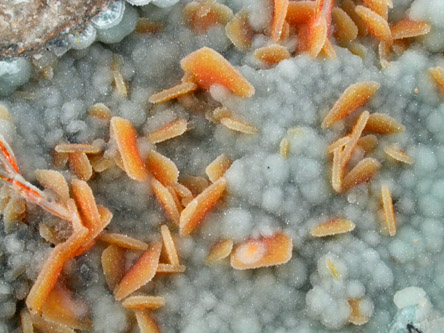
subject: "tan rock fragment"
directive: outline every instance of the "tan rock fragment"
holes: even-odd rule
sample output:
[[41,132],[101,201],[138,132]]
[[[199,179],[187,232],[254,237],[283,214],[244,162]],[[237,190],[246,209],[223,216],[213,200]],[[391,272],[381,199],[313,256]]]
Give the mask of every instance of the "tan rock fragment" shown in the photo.
[[141,17],[139,19],[134,32],[138,34],[155,34],[162,30],[165,26],[165,24],[153,21],[147,18]]

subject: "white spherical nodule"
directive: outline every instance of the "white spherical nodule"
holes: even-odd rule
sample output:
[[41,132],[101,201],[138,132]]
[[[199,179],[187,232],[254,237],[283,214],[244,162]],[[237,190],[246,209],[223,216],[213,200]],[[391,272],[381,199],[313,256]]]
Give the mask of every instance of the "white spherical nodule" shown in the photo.
[[91,22],[94,27],[98,29],[108,29],[113,27],[120,23],[124,15],[125,9],[125,1],[121,0],[117,0],[111,4],[107,10],[99,14],[92,19]]
[[97,29],[97,39],[102,42],[109,44],[117,43],[121,41],[132,32],[133,32],[136,27],[138,20],[139,16],[137,10],[130,5],[127,4],[122,20],[116,25],[110,28],[106,29]]
[[12,58],[14,59],[2,60],[0,62],[0,96],[7,96],[19,87],[28,81],[31,75],[31,63],[29,59],[25,58]]
[[78,50],[85,49],[91,45],[95,41],[97,34],[97,32],[93,25],[88,25],[84,30],[78,33],[68,35],[68,40],[72,48]]

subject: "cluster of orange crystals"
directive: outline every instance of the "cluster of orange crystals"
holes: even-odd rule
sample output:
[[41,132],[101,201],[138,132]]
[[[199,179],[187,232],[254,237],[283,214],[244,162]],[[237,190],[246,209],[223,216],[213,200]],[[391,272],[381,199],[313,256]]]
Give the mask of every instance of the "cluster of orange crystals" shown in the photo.
[[[92,190],[85,181],[77,178],[72,179],[70,189],[62,174],[53,170],[37,170],[36,175],[38,180],[46,188],[44,193],[28,183],[17,173],[14,177],[16,181],[10,184],[18,187],[26,199],[39,205],[49,212],[70,222],[72,233],[66,241],[60,241],[47,232],[41,235],[56,245],[41,270],[38,277],[26,299],[26,304],[29,311],[23,310],[21,315],[23,332],[32,332],[32,327],[45,331],[57,330],[70,331],[74,329],[90,329],[91,325],[86,304],[79,300],[75,300],[63,280],[59,278],[65,263],[71,259],[81,255],[91,249],[98,240],[111,244],[102,252],[102,266],[107,284],[114,293],[116,300],[126,300],[121,304],[126,308],[134,310],[137,321],[141,327],[151,322],[151,332],[157,331],[157,327],[145,310],[158,308],[166,302],[163,298],[143,295],[127,297],[151,280],[158,273],[179,273],[185,271],[185,267],[179,263],[177,252],[167,225],[161,227],[164,249],[168,263],[159,263],[163,243],[155,242],[152,246],[124,235],[104,232],[105,227],[110,223],[113,215],[107,208],[96,204]],[[111,118],[111,124],[118,133],[116,140],[124,144],[127,150],[132,141],[135,145],[135,138],[123,138],[120,136],[129,134],[127,121],[119,118]],[[56,147],[57,153],[92,152],[90,145],[63,144]],[[126,250],[143,251],[143,253],[133,266],[125,273]],[[1,137],[4,148],[3,154],[15,162],[7,143]],[[134,165],[134,161],[122,155],[124,167]],[[135,168],[128,167],[133,176]],[[120,150],[121,154],[126,150]],[[52,206],[48,206],[52,201]]]
[[[375,112],[371,114],[367,111],[363,111],[357,119],[352,131],[329,145],[326,152],[333,155],[331,173],[331,184],[336,193],[343,193],[358,185],[369,181],[381,168],[381,163],[374,158],[368,156],[377,148],[378,138],[373,134],[388,135],[403,132],[405,127],[389,115]],[[327,129],[350,115],[366,103],[380,87],[379,83],[371,81],[366,81],[353,84],[348,87],[325,116],[320,127]],[[320,237],[349,232],[355,228],[353,222],[339,218],[335,218],[312,229],[312,236]],[[393,202],[390,190],[387,185],[382,185],[381,190],[381,201],[386,230],[390,236],[394,236],[396,232],[396,223]],[[383,150],[388,158],[401,163],[414,164],[414,159],[395,145],[386,145]],[[429,68],[429,74],[436,84],[444,97],[444,69],[440,67]],[[364,157],[351,168],[347,167],[353,155]],[[369,132],[372,134],[361,135],[365,132]]]
[[[75,302],[70,292],[59,278],[65,263],[91,249],[98,240],[111,244],[102,252],[102,266],[106,281],[116,300],[123,301],[122,306],[135,310],[135,316],[142,331],[157,332],[157,327],[145,310],[161,307],[166,301],[161,297],[140,295],[129,296],[150,281],[159,273],[181,273],[185,271],[185,266],[181,265],[171,233],[165,224],[161,228],[163,242],[156,242],[150,246],[145,243],[124,235],[103,232],[114,216],[107,208],[96,204],[92,190],[84,179],[90,179],[93,171],[101,172],[114,164],[120,167],[133,179],[143,182],[150,180],[153,191],[172,221],[179,225],[181,235],[189,235],[205,214],[218,201],[225,189],[226,181],[223,174],[231,163],[228,159],[219,158],[208,167],[208,174],[213,183],[196,196],[186,187],[178,182],[179,171],[172,161],[154,150],[148,152],[144,163],[137,147],[137,133],[128,120],[114,116],[110,120],[110,139],[106,152],[96,144],[59,144],[54,149],[56,161],[69,160],[71,170],[77,177],[72,180],[70,189],[62,174],[53,170],[36,170],[36,178],[45,189],[44,193],[20,177],[12,151],[4,139],[0,140],[6,172],[11,174],[10,178],[4,178],[29,201],[37,204],[49,212],[70,222],[73,234],[66,240],[60,242],[46,229],[42,234],[47,240],[56,244],[40,273],[27,298],[26,304],[30,313],[25,310],[22,314],[22,327],[35,327],[46,331],[51,326],[63,325],[70,329],[87,329],[92,323],[87,319],[88,311],[79,312],[78,308],[86,308],[85,304],[79,301]],[[146,138],[160,142],[184,133],[186,129],[186,121],[179,120],[151,134]],[[136,263],[127,272],[125,250],[144,251]],[[168,263],[160,263],[162,247]]]
[[249,12],[244,9],[235,14],[228,7],[211,0],[193,1],[184,7],[183,14],[185,19],[189,26],[198,34],[204,33],[213,26],[220,24],[225,26],[227,36],[236,48],[243,52],[251,50],[255,34],[264,34],[270,37],[270,43],[253,51],[254,58],[265,67],[273,66],[286,59],[290,58],[290,52],[286,46],[288,41],[294,36],[298,36],[298,45],[295,53],[306,53],[313,57],[320,55],[329,58],[336,58],[335,46],[340,46],[348,49],[353,53],[362,57],[366,55],[366,47],[358,41],[358,37],[365,37],[369,34],[377,39],[379,43],[379,53],[382,67],[386,66],[393,52],[398,55],[403,52],[414,38],[428,33],[431,27],[429,23],[422,21],[415,21],[405,18],[391,25],[388,21],[388,10],[393,7],[391,0],[364,0],[362,5],[356,5],[353,0],[343,0],[336,6],[334,0],[293,1],[285,0],[274,0],[272,21],[269,26],[256,31],[249,22]]
[[[54,148],[54,164],[61,169],[69,162],[69,167],[75,176],[69,185],[61,173],[54,170],[36,170],[36,178],[45,189],[41,190],[29,183],[20,175],[14,154],[4,138],[0,136],[1,161],[6,172],[2,178],[14,190],[30,202],[38,205],[49,213],[69,222],[71,234],[66,240],[55,231],[43,223],[40,228],[41,236],[55,246],[43,266],[26,300],[27,309],[21,312],[22,329],[27,333],[36,328],[43,331],[59,330],[66,331],[90,329],[92,324],[86,303],[74,297],[61,276],[65,263],[89,251],[97,241],[108,243],[108,247],[102,252],[101,263],[106,282],[117,301],[122,301],[122,306],[133,310],[141,332],[155,332],[159,330],[147,311],[162,307],[166,302],[161,296],[131,295],[159,274],[184,272],[186,267],[179,263],[179,257],[169,228],[164,224],[160,229],[163,242],[157,241],[151,245],[121,234],[106,233],[105,229],[114,216],[108,208],[96,204],[93,192],[87,182],[95,172],[99,173],[115,165],[121,168],[132,179],[142,182],[149,182],[154,193],[170,220],[178,226],[180,236],[187,236],[195,229],[205,215],[223,195],[227,183],[224,174],[231,164],[231,160],[223,154],[216,158],[205,170],[211,184],[203,177],[185,177],[183,183],[179,183],[179,171],[174,162],[156,151],[154,145],[186,133],[188,125],[186,119],[179,119],[140,139],[131,123],[125,119],[112,116],[111,110],[101,103],[91,106],[87,114],[110,123],[110,139],[107,144],[102,140],[96,140],[91,144],[79,144],[61,143]],[[213,49],[203,48],[189,55],[181,61],[188,80],[184,82],[185,90],[177,89],[173,94],[162,92],[159,102],[194,90],[198,85],[205,90],[215,83],[222,84],[234,93],[249,98],[255,90],[232,65]],[[238,245],[231,257],[232,267],[238,269],[255,268],[286,263],[292,256],[292,240],[281,232],[272,236],[248,241]],[[250,134],[256,133],[255,128],[232,118],[226,110],[220,110],[221,122],[231,129]],[[214,263],[229,255],[233,246],[232,242],[228,252],[225,246],[224,254],[214,246],[206,263]],[[129,270],[125,271],[128,251],[144,251]],[[116,92],[121,96],[126,87],[126,82],[115,83]],[[143,157],[139,149],[140,143],[150,147]],[[168,263],[160,263],[162,250]],[[214,67],[222,71],[211,72]],[[122,76],[115,74],[115,80]]]
[[[211,184],[203,177],[185,177],[179,183],[179,171],[173,161],[151,148],[143,157],[139,151],[137,132],[128,120],[112,116],[112,112],[103,103],[97,103],[88,109],[88,115],[110,122],[111,139],[107,144],[98,140],[90,144],[58,144],[54,150],[54,164],[61,169],[67,162],[75,177],[69,186],[62,174],[53,170],[36,170],[36,178],[46,190],[42,191],[29,183],[21,176],[13,153],[4,138],[0,137],[1,160],[7,174],[0,176],[13,189],[29,201],[38,205],[50,213],[70,222],[72,233],[65,241],[43,223],[40,234],[55,246],[45,263],[26,300],[27,309],[21,312],[22,328],[25,333],[32,332],[34,327],[42,331],[67,331],[92,328],[86,304],[75,298],[60,277],[65,263],[91,249],[98,240],[110,244],[102,253],[101,262],[106,282],[122,306],[133,311],[141,332],[158,332],[158,327],[147,312],[165,305],[165,298],[134,293],[160,273],[184,273],[169,227],[163,225],[160,230],[162,240],[148,244],[121,234],[104,232],[113,215],[107,208],[96,204],[93,193],[87,182],[95,172],[99,173],[115,165],[125,171],[130,178],[143,182],[149,181],[156,197],[163,207],[167,215],[177,226],[181,236],[187,236],[197,227],[205,215],[222,197],[227,183],[224,174],[232,163],[226,155],[220,155],[207,167],[206,172]],[[255,31],[249,23],[248,11],[243,10],[235,14],[227,7],[210,0],[194,1],[185,6],[183,14],[189,25],[198,33],[203,33],[216,23],[225,25],[227,36],[240,51],[250,51],[255,33],[269,34],[272,43],[254,51],[253,56],[266,67],[272,66],[290,57],[290,53],[283,44],[293,35],[299,35],[298,52],[305,52],[314,57],[321,55],[333,59],[336,55],[334,43],[364,57],[365,47],[356,41],[357,37],[370,34],[379,40],[379,55],[384,66],[392,51],[399,53],[406,49],[411,38],[430,32],[430,24],[403,19],[391,26],[388,22],[388,10],[392,5],[390,0],[364,0],[362,5],[356,6],[352,0],[343,0],[340,7],[335,7],[334,0],[298,1],[274,0],[273,15],[270,27],[264,31]],[[403,131],[404,127],[388,115],[364,111],[359,116],[351,132],[330,145],[327,152],[333,155],[331,178],[332,187],[336,192],[342,193],[361,183],[369,181],[382,165],[372,157],[363,158],[348,171],[347,166],[358,149],[366,156],[376,148],[378,140],[374,134],[361,135],[365,131],[381,134],[391,134]],[[255,91],[253,86],[222,56],[212,49],[201,48],[180,61],[185,74],[180,84],[153,95],[148,99],[153,104],[187,96],[198,89],[208,89],[215,84],[223,85],[230,92],[241,97],[251,97]],[[213,246],[206,259],[206,264],[213,264],[231,255],[231,266],[236,269],[250,269],[286,263],[292,257],[292,239],[279,231],[272,236],[247,240],[235,246],[232,240],[224,239]],[[322,128],[328,128],[351,114],[366,103],[379,87],[377,82],[359,82],[347,88],[321,123]],[[189,128],[186,119],[178,119],[144,138],[149,144],[153,145],[184,134]],[[355,227],[354,222],[340,218],[334,218],[311,229],[312,237],[324,237],[352,231]],[[256,134],[257,129],[232,117],[230,110],[222,107],[212,111],[211,120],[244,134]],[[392,199],[388,187],[384,185],[381,190],[382,204],[388,233],[392,236],[397,232]],[[111,68],[117,96],[127,98],[128,90],[115,58]],[[383,149],[389,157],[398,161],[411,164],[413,159],[395,147],[388,146]],[[349,320],[357,325],[368,321],[359,314],[359,300],[349,300],[353,313]],[[142,18],[135,33],[156,33],[162,26],[154,25]],[[143,252],[135,264],[125,272],[126,254],[127,250]],[[438,67],[430,69],[430,73],[444,93],[444,70]],[[281,143],[282,156],[289,153],[289,141]],[[338,272],[330,260],[328,264],[334,276],[338,278]],[[160,263],[161,258],[165,258],[168,263]]]
[[[226,182],[223,174],[232,162],[221,156],[206,169],[210,179],[213,183],[196,196],[186,187],[178,182],[178,169],[172,161],[154,150],[147,152],[146,162],[142,161],[137,145],[137,133],[128,120],[113,116],[110,120],[110,130],[111,136],[107,150],[103,151],[104,145],[97,144],[60,144],[55,147],[54,152],[55,161],[61,166],[69,160],[71,169],[75,176],[69,186],[62,174],[54,170],[36,170],[36,178],[45,189],[43,192],[26,181],[20,174],[13,152],[4,138],[0,137],[1,158],[7,175],[2,177],[13,189],[29,201],[38,205],[50,213],[69,222],[72,233],[65,241],[61,240],[55,231],[46,226],[40,229],[42,237],[56,245],[45,262],[26,300],[28,310],[23,310],[21,314],[23,332],[32,332],[33,327],[43,331],[62,329],[66,331],[91,328],[87,307],[84,302],[75,299],[60,277],[65,263],[91,249],[99,241],[111,244],[102,252],[102,266],[106,281],[116,300],[123,301],[123,307],[134,310],[138,324],[143,332],[154,332],[158,330],[146,310],[155,309],[163,305],[166,301],[161,297],[143,295],[129,296],[150,281],[159,273],[181,273],[185,271],[185,266],[181,265],[172,236],[167,226],[163,225],[160,230],[163,242],[155,242],[150,246],[145,243],[124,235],[108,233],[104,231],[114,215],[105,207],[97,205],[92,191],[85,179],[90,179],[93,172],[102,172],[114,164],[120,167],[133,179],[144,182],[149,179],[155,194],[173,221],[180,225],[180,234],[187,235],[194,229],[205,214],[217,201],[224,191]],[[186,130],[186,121],[179,120],[149,135],[148,139],[153,139],[156,143],[181,134]],[[127,250],[144,252],[129,270],[125,272]],[[168,263],[160,263],[162,247]],[[104,107],[95,105],[95,112]]]
[[[355,186],[369,181],[381,168],[381,163],[374,158],[368,156],[377,148],[378,138],[373,134],[362,136],[363,131],[384,135],[395,134],[405,130],[404,126],[399,123],[393,118],[386,114],[376,113],[371,114],[367,111],[363,111],[359,116],[351,132],[332,143],[327,149],[327,153],[332,154],[331,184],[334,190],[338,193],[346,192]],[[330,127],[350,115],[367,102],[380,87],[379,83],[371,81],[354,83],[346,89],[324,118],[321,127],[325,129]],[[384,212],[387,231],[393,237],[396,232],[396,226],[391,195],[388,187],[384,185],[382,189],[382,205]],[[400,162],[411,164],[413,161],[410,156],[394,147],[388,146],[383,149],[389,157]],[[363,156],[352,168],[347,171],[347,167],[353,155]],[[327,229],[332,229],[332,221],[325,225]],[[342,224],[345,230],[349,230],[351,226]]]

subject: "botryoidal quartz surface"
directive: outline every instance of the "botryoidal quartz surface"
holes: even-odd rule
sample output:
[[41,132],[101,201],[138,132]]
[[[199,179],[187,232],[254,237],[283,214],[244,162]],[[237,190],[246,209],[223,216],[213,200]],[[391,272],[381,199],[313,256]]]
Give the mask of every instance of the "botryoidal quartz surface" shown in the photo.
[[[365,60],[339,47],[336,60],[312,59],[302,54],[284,61],[270,69],[259,69],[250,55],[233,50],[223,27],[216,25],[204,34],[195,34],[182,20],[183,1],[170,8],[143,7],[140,14],[166,23],[165,28],[156,34],[131,34],[123,42],[106,46],[96,43],[84,50],[70,51],[60,58],[51,80],[31,80],[19,92],[0,101],[9,109],[15,128],[0,122],[0,133],[11,140],[24,176],[33,181],[35,169],[53,168],[51,151],[58,142],[88,142],[109,137],[108,124],[87,115],[86,110],[95,103],[102,102],[117,116],[130,120],[142,135],[180,118],[187,119],[194,127],[180,137],[158,146],[158,150],[175,162],[182,174],[203,176],[205,167],[221,153],[227,154],[234,162],[226,174],[228,185],[224,202],[210,212],[192,236],[176,239],[180,259],[187,267],[186,273],[155,280],[145,287],[146,293],[165,296],[166,305],[152,314],[163,332],[321,332],[335,330],[343,332],[417,332],[439,332],[443,330],[444,302],[444,168],[444,100],[428,73],[428,68],[444,64],[443,56],[430,54],[421,43],[414,44],[384,70],[379,69],[376,55],[370,51]],[[320,124],[325,114],[350,84],[369,80],[381,83],[381,87],[365,106],[366,110],[388,114],[407,127],[403,133],[378,137],[379,142],[373,156],[382,162],[381,171],[368,183],[362,184],[341,195],[335,194],[330,185],[330,159],[326,154],[327,146],[348,131],[357,118],[353,116],[328,130],[321,129]],[[236,117],[258,128],[258,135],[244,135],[207,121],[203,113],[188,110],[178,103],[170,102],[154,106],[148,102],[148,96],[181,81],[180,58],[203,46],[208,46],[222,53],[256,89],[254,96],[248,99],[236,97],[220,86],[212,86],[209,93],[214,100],[231,110]],[[36,219],[0,232],[0,331],[16,332],[19,309],[51,247],[38,234],[38,224],[43,218],[38,208],[31,208],[29,213]],[[166,221],[165,213],[156,200],[149,185],[131,180],[117,166],[96,175],[90,183],[97,201],[113,210],[114,217],[107,229],[145,241]],[[128,315],[106,286],[100,262],[103,245],[99,244],[65,268],[72,277],[71,285],[89,304],[95,332],[124,332],[131,326]],[[203,264],[209,248],[220,239],[230,238],[236,241],[283,231],[293,239],[293,258],[282,266],[237,272],[226,262],[211,267]],[[354,232],[325,239],[314,239],[310,234],[311,228],[333,216],[340,216],[352,220],[356,225]],[[383,232],[379,192],[382,184],[390,185],[395,206],[398,232],[394,238]],[[113,90],[111,67],[114,52],[119,54],[123,77],[130,87],[129,98],[118,97]],[[396,142],[416,161],[412,166],[394,162],[385,156],[383,148]],[[272,15],[264,1],[225,1],[235,12],[244,6],[254,14]],[[361,299],[360,312],[371,320],[358,328],[347,322],[352,312],[348,299]],[[279,144],[284,137],[289,141],[290,152],[286,159],[279,154]],[[253,43],[257,48],[267,42],[259,37]],[[403,0],[398,6],[404,10],[411,3]],[[329,262],[335,267],[336,274],[332,274]]]

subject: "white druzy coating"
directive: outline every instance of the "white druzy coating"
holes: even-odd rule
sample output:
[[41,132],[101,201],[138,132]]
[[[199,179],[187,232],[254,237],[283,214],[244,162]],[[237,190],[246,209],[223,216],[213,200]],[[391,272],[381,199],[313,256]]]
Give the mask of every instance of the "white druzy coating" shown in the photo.
[[415,0],[411,5],[409,13],[409,17],[416,20],[425,20],[439,28],[444,28],[444,22],[442,18],[444,14],[444,3],[440,0]]
[[253,218],[250,212],[247,210],[239,208],[229,208],[223,215],[220,222],[222,235],[225,237],[232,237],[234,240],[239,241],[246,238],[249,234],[254,224]]
[[369,318],[373,315],[374,311],[374,304],[371,299],[365,298],[361,300],[361,301],[359,304],[359,309],[361,314]]
[[442,251],[444,239],[444,227],[441,221],[433,219],[426,219],[421,226],[422,232],[424,234],[424,238],[428,240],[425,245],[428,250],[434,253],[438,253]]
[[8,120],[0,119],[0,133],[7,141],[8,142],[13,142],[15,135],[15,128],[14,123]]
[[[251,52],[238,52],[227,39],[223,24],[217,24],[198,34],[184,17],[183,8],[192,1],[179,1],[175,7],[162,9],[178,0],[120,0],[92,21],[99,41],[116,45],[95,43],[85,50],[72,50],[56,60],[34,57],[34,78],[19,91],[0,100],[8,112],[0,112],[0,132],[13,147],[23,176],[34,183],[34,169],[54,169],[51,151],[59,142],[98,143],[107,150],[105,157],[115,157],[110,137],[108,115],[129,119],[137,132],[139,153],[144,162],[148,151],[155,149],[175,163],[180,171],[179,182],[197,193],[210,183],[193,177],[206,177],[205,170],[209,163],[224,152],[233,162],[224,175],[227,181],[225,192],[215,206],[204,216],[191,237],[176,237],[176,229],[171,229],[185,273],[164,275],[151,281],[142,292],[165,297],[168,305],[152,314],[160,329],[167,332],[324,332],[334,330],[342,332],[387,332],[395,322],[403,333],[408,323],[426,333],[428,327],[417,325],[427,322],[442,331],[444,276],[444,105],[440,90],[428,72],[429,67],[444,66],[442,55],[429,53],[424,47],[428,43],[444,46],[443,0],[396,0],[389,12],[390,25],[406,17],[406,10],[414,3],[409,17],[431,22],[433,32],[425,39],[418,37],[402,55],[392,54],[390,65],[381,71],[376,53],[368,44],[371,37],[361,40],[369,54],[363,59],[336,45],[337,59],[313,59],[303,54],[293,55],[299,37],[295,35],[280,44],[287,47],[292,57],[267,70],[257,68],[249,58],[256,48],[268,45],[274,6],[270,0],[219,0],[235,13],[247,10],[250,25],[256,30]],[[168,217],[148,184],[133,181],[116,165],[93,176],[89,182],[98,203],[111,209],[115,217],[106,229],[113,233],[121,233],[151,244]],[[392,135],[377,135],[378,145],[371,155],[381,162],[382,168],[370,181],[341,194],[335,193],[330,185],[331,155],[325,152],[330,143],[351,132],[356,119],[363,110],[388,114],[407,127],[405,132]],[[0,332],[16,332],[17,319],[4,321],[22,302],[51,250],[50,245],[39,236],[34,224],[18,224],[20,232],[5,234],[0,220]],[[213,84],[207,93],[203,92],[155,105],[148,102],[150,95],[179,83],[182,76],[181,58],[204,46],[210,47],[222,54],[254,87],[257,92],[250,98],[237,97],[222,85]],[[69,262],[62,273],[69,278],[69,287],[89,304],[95,332],[127,332],[132,323],[128,313],[106,288],[100,258],[105,244],[98,244],[85,255]],[[241,271],[232,269],[229,257],[210,267],[203,264],[213,245],[224,239],[232,240],[238,257],[245,263],[253,264],[268,254],[267,243],[247,240],[273,236],[278,231],[291,237],[294,247],[293,256],[286,264],[275,267]],[[382,87],[362,108],[328,130],[320,129],[323,118],[348,86],[361,81],[378,81]],[[31,67],[26,59],[0,62],[0,94],[11,91],[28,79]],[[384,222],[379,195],[383,184],[389,186],[392,194],[397,225],[396,237],[391,237],[380,230]],[[323,238],[312,238],[310,231],[315,227],[334,218],[350,219],[357,226],[352,232]],[[153,146],[145,136],[180,119],[187,120],[187,131],[180,136]],[[238,133],[217,122],[215,108],[226,108],[232,117],[256,128],[256,134]],[[395,144],[416,161],[412,166],[387,159],[382,148]],[[119,57],[119,69],[128,88],[128,95],[124,98],[114,93],[115,55]],[[370,320],[363,326],[357,327],[349,321],[353,303],[349,300],[359,300],[359,313]],[[155,33],[132,33],[140,16],[162,29]],[[92,113],[91,106],[102,102],[110,111],[101,117]],[[346,171],[365,156],[363,149],[356,148]],[[40,79],[38,70],[47,66],[53,69],[52,80]],[[127,269],[140,254],[127,251]],[[29,205],[30,221],[38,214],[38,208]],[[149,2],[148,6],[136,9],[127,2],[141,5]],[[44,223],[52,227],[53,221],[44,216]],[[68,167],[61,172],[68,177]],[[280,150],[282,141],[288,147]]]
[[415,153],[415,168],[417,172],[426,173],[430,172],[434,170],[435,170],[438,165],[437,161],[437,157],[434,151],[427,147],[424,147],[420,146]]
[[117,333],[128,329],[128,321],[124,311],[120,305],[110,296],[105,294],[99,287],[91,288],[87,296],[92,305],[91,308],[93,318],[95,318],[95,330]]
[[4,240],[5,249],[10,253],[18,253],[23,251],[24,246],[23,242],[18,239],[17,238],[15,234],[11,234],[11,235],[6,236]]
[[268,179],[270,183],[275,184],[281,184],[285,182],[288,178],[289,174],[289,166],[287,162],[278,154],[277,154],[267,156],[264,162],[263,166],[263,170],[264,176]]
[[351,309],[346,299],[334,297],[329,292],[329,291],[320,286],[316,286],[306,294],[306,302],[311,315],[319,318],[323,325],[331,329],[338,329],[342,327],[346,324],[351,313]]
[[393,299],[397,307],[400,309],[410,306],[417,305],[426,302],[426,295],[425,291],[421,288],[417,287],[409,287],[399,291],[395,294]]
[[365,294],[365,287],[360,281],[356,280],[352,280],[347,286],[346,290],[347,296],[348,298],[353,299],[357,299],[362,298]]
[[273,186],[268,188],[263,192],[262,197],[262,205],[267,211],[274,212],[279,212],[280,209],[283,201],[283,197],[284,195],[282,189],[278,187]]

